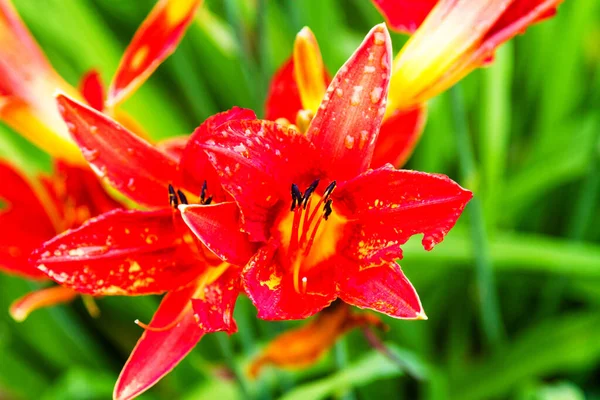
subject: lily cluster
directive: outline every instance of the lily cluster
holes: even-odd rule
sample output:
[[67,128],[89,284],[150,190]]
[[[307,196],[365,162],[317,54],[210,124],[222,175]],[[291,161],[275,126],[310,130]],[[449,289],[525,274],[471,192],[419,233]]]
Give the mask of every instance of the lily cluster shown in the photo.
[[[202,1],[160,0],[133,38],[106,96],[95,74],[87,75],[80,94],[61,80],[52,69],[7,0],[0,0],[0,118],[58,158],[79,166],[57,162],[57,176],[30,180],[5,163],[0,164],[0,174],[10,190],[0,194],[10,206],[0,214],[4,225],[21,227],[18,235],[2,236],[2,268],[32,278],[50,278],[59,285],[17,301],[12,313],[20,320],[37,307],[72,299],[78,294],[95,297],[165,294],[158,309],[139,340],[116,383],[115,399],[131,399],[149,388],[183,359],[206,333],[221,331],[235,333],[234,306],[239,295],[248,296],[263,320],[305,319],[327,309],[308,325],[275,341],[252,367],[255,374],[266,363],[290,366],[308,365],[344,332],[356,326],[382,325],[376,316],[353,312],[341,303],[403,319],[427,319],[417,293],[397,262],[408,239],[421,233],[423,248],[431,251],[455,224],[473,194],[443,175],[398,169],[410,155],[422,131],[426,117],[426,101],[490,59],[496,47],[533,22],[550,15],[558,1],[444,1],[437,2],[375,1],[392,26],[416,32],[395,60],[386,24],[376,25],[332,79],[325,69],[316,39],[307,27],[298,34],[292,56],[273,77],[266,106],[266,119],[258,119],[254,111],[237,107],[206,119],[190,136],[161,143],[150,143],[136,123],[117,108],[176,47]],[[129,200],[115,201],[104,188],[106,183]],[[302,344],[294,355],[278,351],[291,342]],[[33,211],[41,224],[31,227],[25,223]],[[35,129],[43,124],[43,135]]]

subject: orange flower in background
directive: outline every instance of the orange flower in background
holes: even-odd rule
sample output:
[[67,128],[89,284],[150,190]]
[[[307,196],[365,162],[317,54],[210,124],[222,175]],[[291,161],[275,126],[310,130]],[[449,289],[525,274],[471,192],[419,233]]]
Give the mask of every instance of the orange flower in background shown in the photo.
[[[90,170],[60,162],[56,163],[54,173],[50,176],[41,176],[29,181],[7,162],[0,162],[0,179],[2,183],[0,197],[6,204],[4,209],[0,211],[0,269],[31,279],[39,280],[47,277],[40,271],[29,264],[28,259],[32,251],[57,234],[67,229],[77,227],[87,219],[121,206],[106,193],[95,176]],[[76,291],[59,286],[55,286],[30,293],[17,301],[11,307],[11,314],[15,320],[22,321],[35,309],[69,301],[76,297]]]
[[491,0],[487,1],[473,0],[458,1],[454,0],[425,1],[405,0],[373,0],[391,26],[402,31],[414,31],[413,35],[393,61],[393,76],[390,88],[389,107],[402,109],[424,102],[447,89],[475,69],[491,61],[496,48],[519,33],[523,33],[528,26],[555,15],[558,4],[563,0]]

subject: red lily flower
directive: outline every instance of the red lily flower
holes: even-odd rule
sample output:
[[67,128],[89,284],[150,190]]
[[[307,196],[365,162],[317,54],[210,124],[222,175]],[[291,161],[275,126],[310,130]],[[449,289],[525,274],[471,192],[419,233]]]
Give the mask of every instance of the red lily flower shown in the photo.
[[[298,34],[295,41],[293,54],[275,74],[270,86],[266,103],[266,118],[272,120],[285,123],[282,119],[296,124],[300,131],[305,132],[312,116],[316,113],[330,81],[329,76],[324,66],[317,41],[310,29],[306,26]],[[398,167],[402,166],[409,157],[417,143],[423,130],[426,119],[426,109],[424,105],[388,110],[380,129],[380,133],[374,151],[372,166],[377,167],[390,163]],[[377,96],[376,92],[372,95]]]
[[[224,188],[233,196],[240,209],[241,234],[235,222],[235,213],[226,219],[224,207],[180,206],[184,219],[201,241],[224,259],[234,254],[251,258],[241,272],[244,289],[257,308],[260,318],[274,320],[306,318],[326,307],[337,298],[362,308],[368,308],[398,318],[418,319],[425,317],[417,293],[394,260],[402,256],[401,247],[412,235],[423,233],[423,246],[429,251],[454,225],[472,194],[444,176],[394,169],[391,165],[369,170],[385,108],[390,75],[391,42],[385,26],[377,25],[367,36],[362,44],[333,79],[305,135],[293,128],[266,121],[231,121],[219,128],[201,144],[219,175]],[[215,234],[222,231],[237,232],[226,242],[221,242]],[[261,245],[256,253],[241,254],[255,244]]]
[[[0,0],[0,119],[29,140],[55,157],[74,163],[84,163],[80,151],[71,140],[68,132],[55,106],[54,95],[57,90],[79,100],[84,100],[97,110],[105,109],[105,96],[98,72],[91,71],[83,77],[80,86],[81,94],[56,73],[19,17],[9,0]],[[123,111],[115,109],[116,105],[132,94],[173,51],[193,19],[195,12],[201,4],[202,0],[160,0],[138,30],[132,42],[128,47],[118,68],[108,93],[106,112],[134,132],[145,136],[142,128]]]
[[[0,193],[0,198],[8,204],[0,213],[0,223],[3,227],[0,240],[0,269],[31,279],[39,280],[47,277],[28,263],[28,258],[31,252],[47,240],[66,229],[76,227],[89,218],[120,206],[118,202],[112,199],[104,190],[93,173],[89,170],[59,162],[55,165],[55,173],[51,176],[42,176],[31,181],[22,175],[11,165],[5,162],[0,162],[0,178],[3,183]],[[11,316],[21,322],[35,309],[69,301],[75,298],[76,292],[68,288],[58,286],[39,290],[31,293],[16,301],[11,307]]]
[[[149,388],[168,372],[189,352],[205,333],[217,331],[235,332],[237,328],[232,318],[233,309],[239,292],[239,270],[228,263],[242,264],[248,261],[234,254],[224,262],[215,257],[200,244],[182,221],[176,205],[198,200],[204,207],[228,210],[227,215],[235,215],[237,207],[222,189],[217,176],[202,148],[196,145],[226,121],[257,118],[252,111],[238,108],[211,117],[198,128],[184,149],[180,139],[170,141],[170,149],[154,147],[103,114],[63,95],[58,95],[59,109],[75,141],[94,170],[122,193],[138,203],[153,208],[149,210],[114,210],[87,221],[80,228],[68,231],[47,242],[32,254],[32,262],[55,281],[80,293],[95,295],[139,295],[167,293],[155,315],[132,353],[119,378],[114,393],[116,399],[133,398]],[[228,240],[226,232],[220,232],[224,240]],[[248,253],[250,248],[243,248],[240,254]]]
[[557,7],[561,0],[492,0],[484,2],[477,0],[456,1],[452,0],[427,1],[403,0],[372,0],[392,27],[401,31],[415,32],[393,62],[393,76],[390,88],[390,107],[403,109],[421,103],[447,89],[475,69],[490,62],[493,57],[496,48],[516,35],[525,31],[528,26],[555,15]]

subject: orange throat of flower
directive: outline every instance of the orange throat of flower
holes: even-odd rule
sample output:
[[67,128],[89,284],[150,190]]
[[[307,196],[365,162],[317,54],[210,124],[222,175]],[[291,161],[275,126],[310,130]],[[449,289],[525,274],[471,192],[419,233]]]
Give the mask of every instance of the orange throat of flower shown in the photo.
[[336,185],[335,181],[331,182],[322,195],[315,193],[319,182],[317,179],[302,193],[294,183],[292,187],[292,204],[290,208],[282,210],[275,223],[275,228],[281,240],[280,247],[282,253],[283,265],[289,267],[293,277],[295,291],[302,294],[307,293],[308,281],[307,275],[309,270],[335,254],[336,248],[348,219],[334,207],[331,195]]

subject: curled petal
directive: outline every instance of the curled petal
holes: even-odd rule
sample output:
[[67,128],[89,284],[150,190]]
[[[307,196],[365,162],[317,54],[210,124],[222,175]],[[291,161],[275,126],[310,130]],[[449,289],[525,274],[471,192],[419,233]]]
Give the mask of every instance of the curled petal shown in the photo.
[[340,69],[329,86],[320,107],[311,123],[307,134],[321,155],[320,163],[322,171],[333,179],[344,180],[364,171],[370,164],[382,120],[384,116],[390,76],[391,41],[387,30],[383,24],[373,28],[360,46],[346,63]]
[[160,0],[136,32],[121,61],[109,90],[107,104],[110,108],[121,102],[140,86],[152,73],[176,48],[192,21],[196,11],[201,4],[203,0]]
[[389,166],[370,171],[346,183],[336,194],[337,198],[345,203],[353,213],[354,224],[351,228],[350,241],[347,245],[347,254],[366,265],[370,263],[377,265],[384,261],[388,261],[402,257],[401,247],[412,235],[423,233],[422,244],[426,250],[431,250],[435,244],[441,242],[448,231],[453,227],[472,195],[470,191],[464,189],[445,176],[406,170],[397,170]]
[[257,358],[253,360],[249,368],[249,373],[252,378],[256,378],[265,365],[274,365],[280,368],[289,369],[305,368],[314,364],[347,332],[357,327],[376,326],[381,327],[382,323],[376,316],[365,313],[355,313],[345,303],[337,302],[322,311],[312,320],[300,328],[290,330],[278,336],[270,342]]
[[361,308],[368,308],[395,318],[410,319],[428,319],[425,315],[417,293],[402,271],[399,265],[395,261],[376,266],[361,267],[357,264],[342,270],[338,268],[338,274],[339,296],[343,301]]
[[303,177],[312,170],[317,156],[311,143],[296,130],[287,128],[272,122],[255,120],[256,121],[233,121],[221,126],[213,135],[203,141],[202,146],[218,174],[224,188],[233,196],[241,211],[243,228],[250,236],[251,241],[266,241],[269,236],[266,222],[272,217],[271,212],[275,204],[282,198],[289,202],[289,187],[299,177]]
[[240,269],[229,265],[224,265],[225,270],[215,281],[208,283],[198,291],[196,295],[192,300],[192,305],[198,324],[206,333],[224,331],[230,334],[237,332],[237,326],[233,318],[233,313],[236,301],[240,292]]
[[375,146],[371,168],[377,168],[389,163],[397,167],[404,165],[412,153],[423,131],[427,114],[427,110],[425,105],[421,105],[417,107],[409,110],[397,110],[384,120]]
[[213,167],[210,163],[207,156],[202,147],[202,143],[209,137],[221,126],[227,122],[238,120],[252,120],[256,119],[255,113],[251,110],[238,107],[233,107],[232,109],[212,116],[205,120],[194,132],[188,140],[188,144],[184,150],[180,163],[186,187],[196,194],[201,192],[204,182],[206,182],[208,192],[205,196],[212,196],[214,201],[226,201],[226,196],[221,187],[218,175]]
[[235,202],[227,202],[213,205],[180,205],[179,208],[183,219],[192,232],[201,240],[203,244],[220,258],[225,261],[240,266],[244,266],[255,252],[255,246],[249,242],[248,235],[241,231],[240,227],[239,210]]
[[561,0],[492,0],[483,2],[478,0],[457,1],[453,0],[440,0],[423,23],[403,48],[394,61],[389,100],[391,109],[404,109],[422,103],[451,86],[474,69],[486,63],[491,59],[496,48],[515,35],[524,31],[528,26],[553,14]]
[[90,220],[77,229],[68,231],[47,242],[33,253],[31,260],[38,268],[58,283],[82,293],[94,295],[135,295],[159,293],[179,288],[199,275],[201,269],[197,263],[201,261],[192,247],[186,243],[179,230],[175,228],[173,211],[169,208],[155,211],[133,211],[115,210]]
[[41,308],[48,307],[69,302],[73,300],[78,294],[71,289],[59,286],[54,286],[52,287],[38,290],[30,293],[15,301],[10,307],[9,312],[13,319],[19,322],[23,321],[34,311]]
[[166,206],[168,202],[167,187],[170,182],[179,187],[181,182],[177,161],[127,130],[116,122],[96,111],[63,95],[58,95],[57,99],[60,111],[70,130],[72,136],[80,147],[84,156],[98,175],[105,178],[112,185],[132,199],[143,204],[151,206]]
[[196,323],[190,300],[197,291],[197,285],[191,285],[178,291],[168,293],[163,299],[150,324],[151,327],[165,327],[175,324],[172,328],[165,330],[146,330],[143,334],[130,356],[120,375],[114,391],[114,400],[128,400],[134,398],[150,388],[177,365],[194,347],[204,335],[204,331]]
[[242,277],[245,291],[257,309],[259,318],[267,320],[282,320],[303,319],[313,315],[333,302],[336,298],[335,269],[335,262],[325,262],[313,267],[303,275],[301,293],[295,291],[292,273],[280,263],[277,247],[269,243],[260,249],[243,270]]
[[374,4],[384,17],[389,26],[394,30],[405,33],[413,33],[421,24],[439,0],[372,0]]
[[[300,31],[296,37],[293,56],[294,62],[294,77],[297,84],[302,104],[302,108],[316,113],[326,91],[326,86],[327,76],[318,44],[314,34],[307,26]],[[289,121],[294,122],[294,120]]]
[[100,74],[97,70],[91,70],[84,75],[80,83],[79,90],[88,104],[93,108],[99,111],[102,111],[104,107],[104,86],[103,86]]

